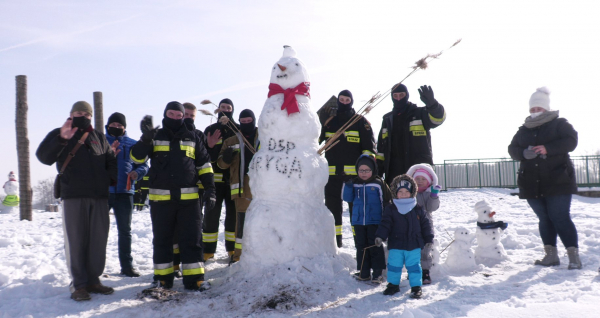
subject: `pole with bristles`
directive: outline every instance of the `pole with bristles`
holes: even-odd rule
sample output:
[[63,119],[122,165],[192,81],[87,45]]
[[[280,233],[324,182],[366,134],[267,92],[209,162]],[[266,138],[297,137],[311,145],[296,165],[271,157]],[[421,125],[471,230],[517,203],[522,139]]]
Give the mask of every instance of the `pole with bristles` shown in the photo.
[[[342,135],[346,130],[357,122],[383,101],[383,98],[389,96],[390,93],[405,80],[419,70],[423,69],[424,70],[428,68],[429,60],[438,58],[444,51],[442,51],[436,54],[430,54],[420,59],[411,67],[412,71],[399,82],[382,94],[378,92],[371,97],[347,122],[330,137],[326,141],[324,145],[318,150],[318,154],[320,154],[331,149],[335,145],[334,141]],[[449,49],[460,43],[462,39],[458,39]]]
[[[220,118],[219,118],[214,114],[206,110],[202,109],[199,109],[201,113],[207,116],[210,116],[217,119],[217,121],[223,125],[225,125],[234,131],[240,134],[246,147],[255,155],[256,151],[252,144],[245,138],[239,129],[235,125],[230,122],[228,117],[226,116],[221,112],[224,115]],[[209,100],[204,100],[200,102],[203,105],[211,104],[215,106],[215,107],[219,107],[217,105],[213,103]],[[217,113],[219,113],[218,108],[217,109]]]

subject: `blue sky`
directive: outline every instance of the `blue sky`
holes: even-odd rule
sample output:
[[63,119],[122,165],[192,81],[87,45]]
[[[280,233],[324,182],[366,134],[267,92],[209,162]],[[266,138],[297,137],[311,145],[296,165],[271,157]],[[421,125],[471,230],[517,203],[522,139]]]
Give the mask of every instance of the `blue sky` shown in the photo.
[[[591,153],[600,148],[596,139],[597,98],[600,46],[600,23],[596,15],[600,6],[594,1],[306,1],[299,2],[278,1],[0,1],[0,128],[1,138],[0,177],[17,168],[14,121],[15,75],[28,75],[29,133],[31,145],[33,182],[53,176],[57,170],[38,163],[34,152],[46,134],[63,123],[74,101],[85,100],[91,103],[93,91],[103,91],[105,120],[112,112],[119,111],[127,115],[129,135],[139,138],[139,122],[144,115],[151,113],[159,123],[165,104],[172,100],[197,104],[205,98],[217,102],[224,98],[233,99],[237,114],[246,107],[254,110],[258,117],[267,95],[270,69],[282,54],[282,45],[293,45],[310,72],[312,101],[315,111],[331,96],[344,89],[352,90],[358,108],[374,94],[388,89],[407,74],[415,61],[429,53],[436,53],[462,38],[462,43],[432,62],[428,70],[418,72],[406,81],[412,102],[422,105],[417,90],[419,85],[431,84],[437,98],[447,109],[447,122],[432,132],[435,163],[441,163],[444,159],[505,157],[508,143],[527,115],[529,97],[537,87],[545,85],[552,91],[551,104],[579,130],[580,144],[575,154]],[[391,109],[391,99],[386,99],[367,117],[378,133],[383,114]],[[202,129],[211,122],[209,117],[200,117],[195,123]]]

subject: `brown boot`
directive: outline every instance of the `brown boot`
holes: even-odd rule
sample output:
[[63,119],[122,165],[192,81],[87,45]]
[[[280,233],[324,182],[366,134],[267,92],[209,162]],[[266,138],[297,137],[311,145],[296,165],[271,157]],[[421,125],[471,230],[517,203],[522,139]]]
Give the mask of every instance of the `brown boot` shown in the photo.
[[91,297],[85,288],[81,288],[79,289],[78,289],[71,294],[71,299],[78,301],[90,300],[91,298]]
[[100,283],[97,284],[89,285],[86,287],[87,292],[91,293],[109,295],[107,294],[112,294],[114,291],[115,290],[111,287],[105,286]]

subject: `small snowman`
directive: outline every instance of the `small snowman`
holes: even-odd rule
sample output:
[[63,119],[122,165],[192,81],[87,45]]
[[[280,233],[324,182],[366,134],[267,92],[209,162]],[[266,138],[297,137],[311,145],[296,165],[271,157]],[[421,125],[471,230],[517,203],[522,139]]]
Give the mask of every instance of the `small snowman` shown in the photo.
[[3,188],[6,196],[2,202],[2,212],[7,213],[11,212],[13,209],[19,205],[19,199],[18,194],[19,188],[19,184],[13,171],[11,171],[8,176],[9,180],[4,184]]
[[475,236],[474,238],[474,234],[464,227],[461,227],[454,231],[454,240],[448,248],[448,253],[445,264],[448,270],[454,272],[470,272],[474,270],[478,267],[475,261],[475,256],[472,247]]
[[476,262],[489,266],[492,266],[504,260],[508,259],[508,257],[501,242],[501,238],[503,231],[507,228],[508,224],[502,221],[497,221],[494,219],[495,213],[485,199],[476,203],[474,207],[478,217],[477,222],[476,235],[478,244],[475,250],[475,256]]

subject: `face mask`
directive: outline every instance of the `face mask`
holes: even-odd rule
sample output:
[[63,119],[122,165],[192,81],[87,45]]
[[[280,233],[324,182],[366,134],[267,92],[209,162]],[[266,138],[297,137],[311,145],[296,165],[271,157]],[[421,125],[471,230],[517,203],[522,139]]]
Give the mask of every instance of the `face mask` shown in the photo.
[[253,133],[255,128],[255,125],[253,120],[251,123],[245,123],[247,124],[241,123],[240,124],[240,128],[241,132],[245,135],[249,135]]
[[185,118],[183,121],[186,126],[189,130],[195,130],[194,120],[191,118]]
[[121,128],[109,127],[108,128],[108,133],[113,136],[115,137],[119,137],[123,135],[125,130]]
[[164,117],[163,120],[163,126],[169,129],[174,132],[178,131],[181,127],[183,124],[183,119],[172,119],[168,117]]
[[76,127],[83,130],[87,129],[90,125],[91,123],[91,119],[89,119],[84,116],[79,116],[81,117],[73,117],[72,122],[72,127]]
[[532,119],[533,119],[541,115],[543,112],[533,112],[535,113],[531,113],[530,116]]

